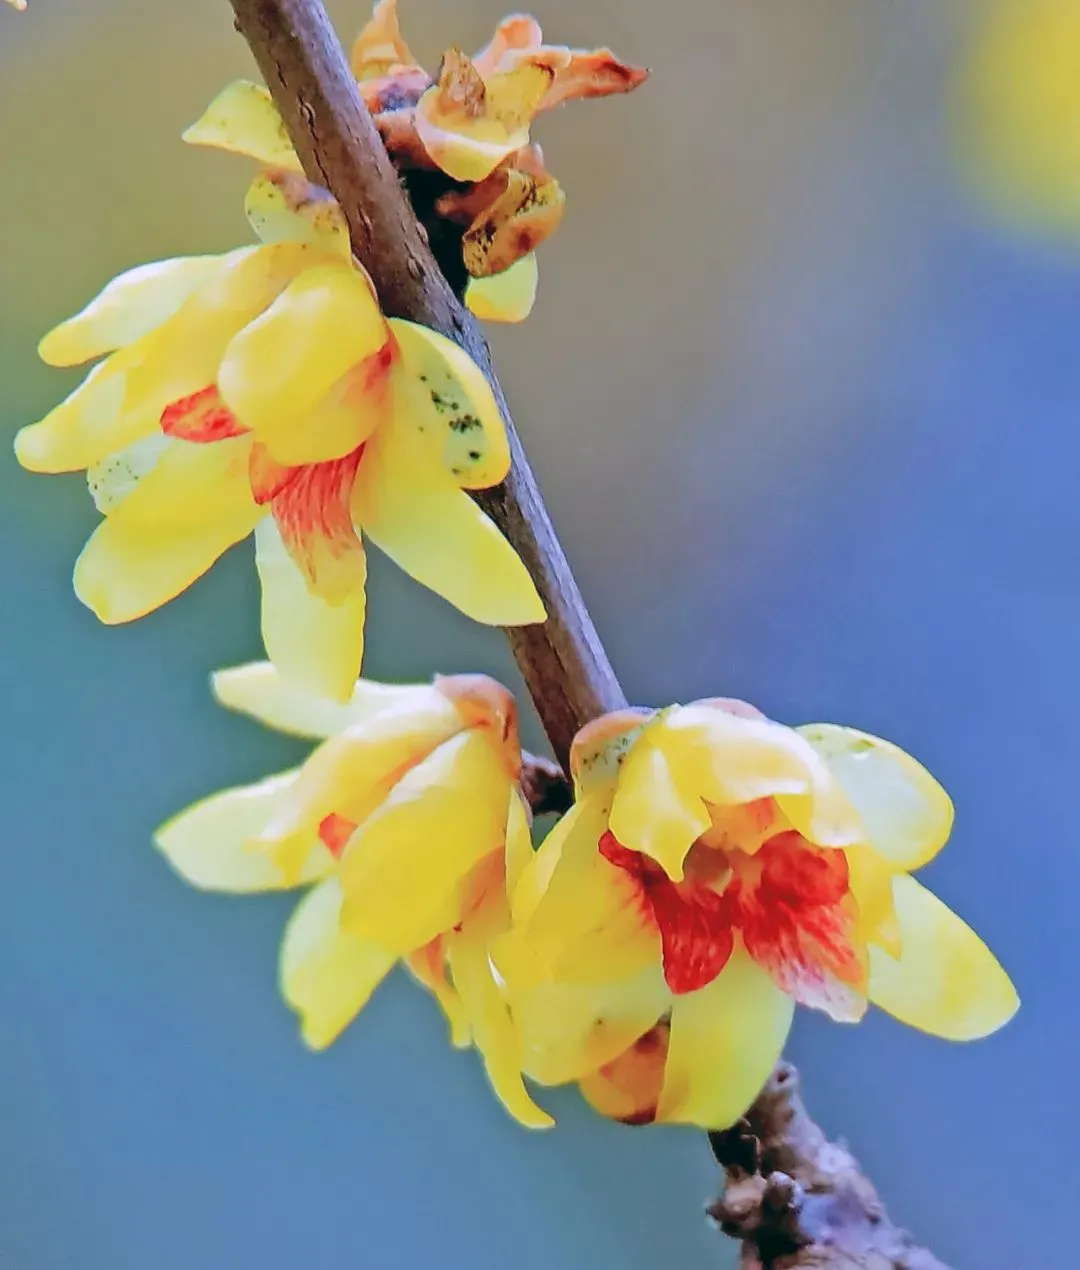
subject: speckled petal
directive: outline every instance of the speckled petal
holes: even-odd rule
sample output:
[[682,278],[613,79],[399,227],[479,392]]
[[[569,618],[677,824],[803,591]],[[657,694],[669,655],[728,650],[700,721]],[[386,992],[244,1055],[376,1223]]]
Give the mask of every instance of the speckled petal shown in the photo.
[[306,243],[324,252],[351,260],[352,254],[348,226],[341,208],[327,191],[309,181],[301,174],[272,169],[259,172],[251,183],[245,198],[245,212],[253,229],[262,242],[292,241]]
[[182,134],[182,139],[189,144],[216,148],[250,157],[269,166],[302,173],[302,167],[289,139],[287,131],[268,90],[264,86],[239,79],[226,87],[211,103],[203,115]]

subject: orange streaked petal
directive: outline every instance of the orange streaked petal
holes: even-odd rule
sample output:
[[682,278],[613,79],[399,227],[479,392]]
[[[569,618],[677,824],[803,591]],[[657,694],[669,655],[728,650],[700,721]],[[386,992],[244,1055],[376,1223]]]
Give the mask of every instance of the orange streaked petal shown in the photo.
[[630,1125],[646,1125],[655,1121],[663,1085],[670,1038],[670,1021],[662,1020],[611,1060],[579,1081],[580,1092],[591,1107],[608,1118]]
[[160,426],[164,435],[191,442],[209,443],[243,435],[246,430],[222,401],[216,385],[212,384],[166,405],[161,415]]
[[372,15],[353,44],[350,57],[351,68],[356,79],[361,82],[386,75],[395,68],[417,67],[418,62],[402,38],[397,10],[397,0],[377,0]]
[[[362,454],[360,449],[339,459],[292,468],[289,479],[273,498],[271,508],[284,546],[303,575],[312,594],[332,605],[342,605],[359,590],[363,591],[366,575],[366,563],[362,545],[351,516],[351,496]],[[348,691],[357,676],[353,674],[348,682]]]

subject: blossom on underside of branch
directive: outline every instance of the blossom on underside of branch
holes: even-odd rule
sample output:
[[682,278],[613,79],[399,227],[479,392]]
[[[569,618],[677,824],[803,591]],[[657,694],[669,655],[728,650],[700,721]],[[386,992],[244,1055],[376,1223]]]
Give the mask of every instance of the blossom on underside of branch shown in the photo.
[[198,887],[233,894],[311,886],[288,922],[280,954],[280,990],[300,1018],[303,1038],[314,1049],[326,1048],[349,1025],[393,966],[401,961],[444,1008],[456,1047],[476,1044],[496,1094],[515,1118],[533,1128],[553,1123],[526,1093],[515,1033],[488,952],[509,921],[507,890],[531,857],[529,813],[518,786],[522,762],[513,697],[500,685],[480,674],[437,678],[433,685],[391,686],[360,680],[346,703],[335,704],[291,686],[267,663],[218,672],[213,683],[222,703],[280,730],[321,741],[300,768],[212,796],[176,816],[157,831],[156,843],[180,875]]
[[782,727],[740,701],[708,700],[643,715],[634,711],[603,718],[580,732],[571,755],[577,802],[523,871],[511,899],[512,927],[494,951],[521,1039],[526,1074],[546,1084],[577,1080],[587,1100],[602,1113],[628,1122],[675,1121],[716,1129],[731,1125],[747,1110],[779,1057],[797,1004],[812,1006],[845,1023],[860,1020],[870,1001],[911,1026],[957,1041],[981,1037],[1001,1027],[1017,1009],[1018,998],[1006,974],[976,934],[909,874],[935,857],[950,834],[954,810],[944,790],[920,764],[889,742],[834,724]]
[[466,492],[500,483],[511,466],[507,435],[492,391],[480,368],[452,340],[407,320],[383,318],[371,281],[353,258],[340,208],[301,176],[280,171],[260,173],[247,195],[247,213],[262,244],[219,255],[179,258],[142,266],[117,277],[84,310],[45,336],[39,349],[45,362],[66,367],[104,356],[75,391],[40,422],[22,429],[15,442],[19,462],[35,472],[85,471],[103,520],[78,558],[74,578],[77,595],[107,624],[141,617],[184,591],[230,547],[255,533],[265,647],[278,668],[299,685],[337,700],[348,698],[361,667],[366,600],[364,534],[416,579],[479,622],[509,626],[544,620],[544,608],[522,560]]
[[[538,277],[534,250],[559,226],[566,200],[558,181],[547,171],[540,147],[530,140],[530,127],[535,115],[571,100],[629,92],[644,82],[649,72],[623,62],[607,49],[582,50],[544,44],[540,25],[531,17],[516,14],[501,21],[490,43],[472,59],[456,48],[445,53],[435,81],[418,64],[401,37],[395,0],[380,0],[351,52],[353,72],[392,159],[401,171],[441,171],[448,178],[445,191],[435,199],[435,214],[461,228],[462,263],[469,277],[464,300],[478,318],[496,321],[522,321],[533,307]],[[231,83],[184,134],[185,141],[247,155],[270,167],[299,172],[301,165],[267,89],[246,80]]]
[[958,160],[980,194],[1005,215],[1032,228],[1075,238],[1080,235],[1080,25],[1080,7],[1075,0],[988,0],[972,14],[972,32],[955,74],[953,112]]

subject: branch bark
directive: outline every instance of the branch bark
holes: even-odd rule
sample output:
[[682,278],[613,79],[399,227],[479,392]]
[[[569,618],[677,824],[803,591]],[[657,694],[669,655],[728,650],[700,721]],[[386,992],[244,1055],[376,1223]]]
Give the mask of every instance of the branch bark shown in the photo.
[[[566,770],[572,736],[586,723],[627,703],[562,551],[493,371],[487,344],[441,273],[358,90],[321,0],[231,0],[237,27],[250,46],[309,178],[330,190],[344,210],[356,255],[371,275],[385,312],[431,326],[464,347],[489,377],[506,424],[513,458],[511,475],[501,487],[474,495],[519,553],[535,580],[550,616],[544,624],[505,631],[559,765]],[[889,1223],[874,1188],[845,1149],[828,1142],[800,1102],[794,1068],[782,1063],[743,1122],[709,1139],[727,1182],[726,1195],[709,1210],[727,1233],[743,1241],[743,1270],[942,1270],[942,1265]],[[559,810],[569,789],[559,770],[530,757],[523,787],[535,810]]]

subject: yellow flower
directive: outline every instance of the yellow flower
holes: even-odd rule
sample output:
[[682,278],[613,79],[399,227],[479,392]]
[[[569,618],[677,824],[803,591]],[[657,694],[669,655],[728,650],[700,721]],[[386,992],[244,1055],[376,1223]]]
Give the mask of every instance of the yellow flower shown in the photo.
[[84,310],[43,338],[40,355],[53,365],[72,365],[107,354],[71,396],[15,440],[22,465],[40,473],[85,470],[103,520],[81,553],[74,572],[77,595],[107,624],[138,619],[183,591],[233,545],[255,532],[266,650],[282,672],[312,691],[343,700],[351,691],[362,661],[366,567],[361,531],[411,575],[479,622],[508,625],[543,621],[544,609],[526,570],[513,549],[464,491],[498,484],[510,467],[509,447],[497,405],[482,372],[459,347],[435,332],[401,319],[384,320],[367,274],[353,261],[339,208],[301,177],[281,172],[260,174],[248,192],[247,213],[263,244],[224,254],[162,261],[121,274]]
[[1080,24],[1080,6],[1073,0],[986,0],[979,8],[972,40],[957,70],[953,103],[960,160],[983,193],[1006,214],[1035,226],[1072,235],[1080,233]]
[[5,0],[10,6],[19,11],[25,11],[27,7],[27,0]]
[[720,1129],[745,1112],[782,1051],[796,1003],[820,1008],[838,1020],[856,1021],[872,1001],[905,1023],[954,1040],[978,1038],[1005,1024],[1019,1004],[1011,982],[977,935],[908,873],[934,858],[951,831],[953,812],[948,796],[919,763],[888,742],[833,724],[787,729],[740,702],[713,699],[644,716],[634,711],[606,717],[579,733],[571,759],[578,801],[524,870],[512,896],[513,929],[494,950],[523,1046],[525,1072],[546,1084],[578,1080],[587,1099],[603,1113],[631,1121],[679,1121]]
[[521,763],[514,702],[505,689],[484,676],[439,677],[433,685],[394,687],[360,680],[346,704],[337,705],[296,688],[264,662],[217,673],[213,685],[221,702],[280,730],[322,741],[302,766],[247,787],[224,791],[191,807],[157,830],[156,843],[182,877],[200,888],[243,894],[313,884],[289,920],[281,949],[280,979],[283,996],[300,1017],[302,1036],[313,1049],[326,1048],[352,1020],[399,960],[438,1000],[449,1020],[454,1045],[476,1043],[497,1096],[517,1119],[534,1128],[552,1123],[523,1087],[517,1039],[489,959],[489,944],[508,924],[506,888],[532,854],[527,810],[518,787]]
[[[402,171],[439,169],[459,184],[434,200],[438,217],[464,226],[463,261],[470,278],[463,298],[475,315],[485,320],[519,322],[530,313],[538,286],[534,249],[559,226],[566,199],[558,182],[546,169],[540,149],[528,139],[534,115],[570,100],[633,91],[649,73],[620,61],[609,49],[581,50],[543,44],[540,26],[531,17],[516,14],[500,23],[491,42],[472,60],[455,48],[445,55],[436,82],[420,67],[401,37],[395,0],[378,0],[371,19],[353,46],[352,67],[367,106],[374,116],[389,153]],[[187,142],[247,155],[270,167],[298,172],[302,169],[267,89],[251,82],[237,80],[220,93],[201,118],[183,134]]]

